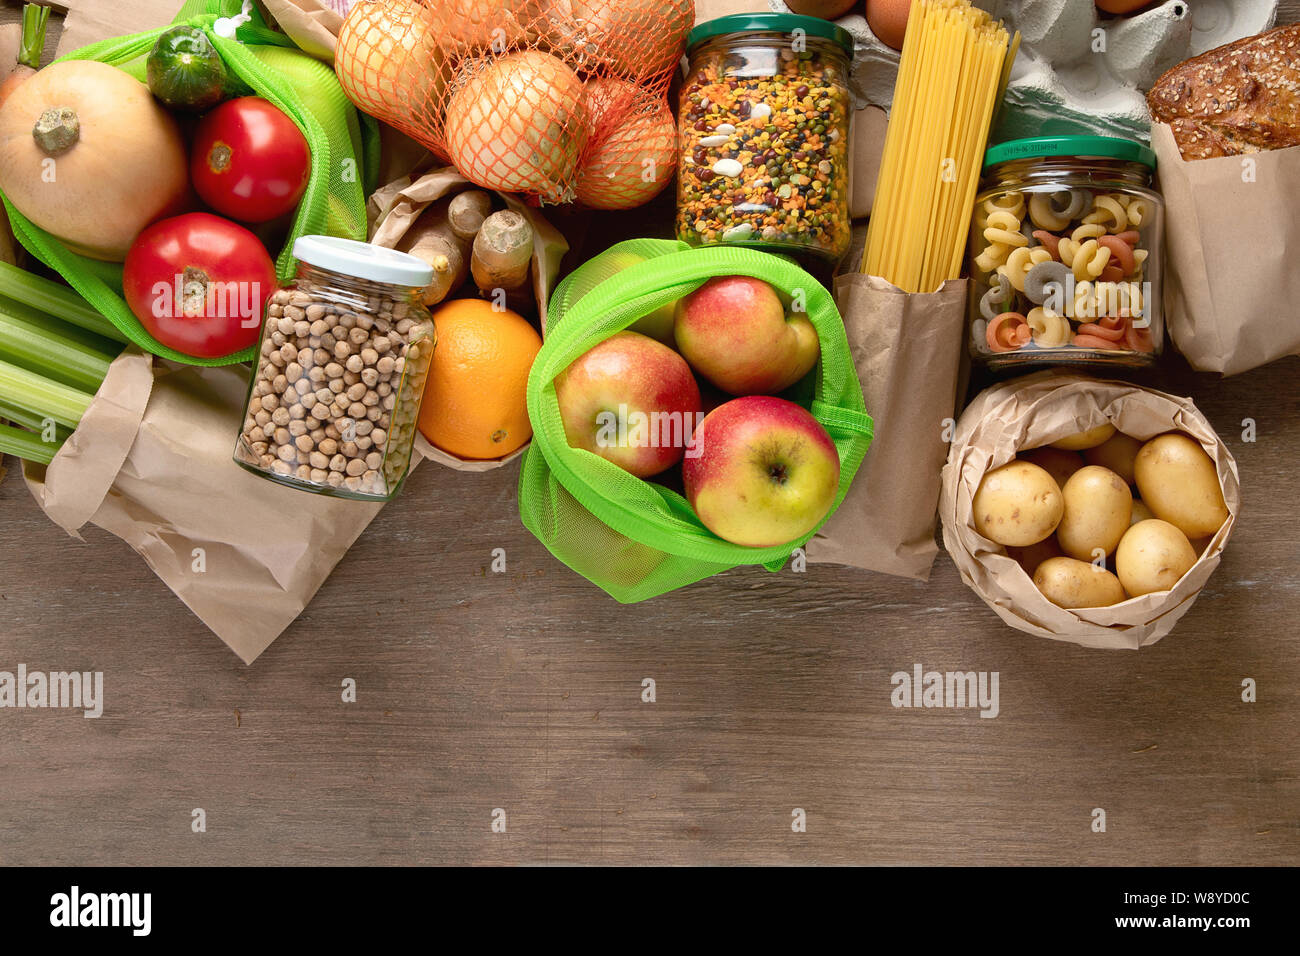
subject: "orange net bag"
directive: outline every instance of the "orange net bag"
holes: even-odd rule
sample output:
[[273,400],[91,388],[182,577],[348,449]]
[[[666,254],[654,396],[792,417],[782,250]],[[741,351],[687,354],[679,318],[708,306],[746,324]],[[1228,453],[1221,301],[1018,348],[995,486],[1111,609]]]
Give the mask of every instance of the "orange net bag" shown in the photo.
[[339,36],[334,67],[344,91],[360,109],[408,134],[478,185],[548,203],[578,201],[593,208],[620,209],[644,204],[670,181],[676,164],[677,135],[666,93],[694,19],[694,0],[358,0],[350,9]]

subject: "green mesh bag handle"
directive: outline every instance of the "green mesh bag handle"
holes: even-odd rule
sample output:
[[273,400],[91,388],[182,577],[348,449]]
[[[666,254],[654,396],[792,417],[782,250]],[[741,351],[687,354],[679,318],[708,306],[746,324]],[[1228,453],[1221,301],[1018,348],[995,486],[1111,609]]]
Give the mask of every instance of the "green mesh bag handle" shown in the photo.
[[[279,281],[288,282],[297,270],[291,247],[298,236],[323,233],[364,241],[366,237],[365,201],[377,173],[378,128],[372,119],[363,120],[342,91],[330,66],[299,51],[288,38],[269,29],[254,6],[246,12],[241,0],[187,0],[174,21],[204,29],[232,76],[247,88],[246,92],[264,97],[292,119],[307,139],[312,159],[309,180],[286,241],[275,261]],[[152,354],[189,365],[208,366],[225,365],[253,359],[255,346],[220,358],[198,359],[178,352],[153,339],[122,298],[122,264],[97,261],[71,252],[57,238],[33,224],[4,199],[14,234],[28,251],[62,276],[131,341]],[[115,66],[144,83],[147,57],[164,28],[101,41],[69,53],[61,60],[95,60]],[[221,17],[233,17],[244,11],[251,19],[237,28],[234,39],[215,34],[213,24]]]
[[871,442],[872,430],[841,318],[829,292],[804,270],[784,258],[743,247],[696,248],[672,240],[634,240],[616,245],[578,268],[558,286],[548,309],[546,339],[531,369],[526,398],[535,435],[522,464],[518,500],[523,523],[557,558],[624,603],[643,600],[735,566],[757,563],[776,571],[816,532],[777,547],[751,548],[724,541],[705,528],[682,495],[664,486],[640,479],[591,452],[571,447],[567,442],[555,392],[554,379],[584,352],[643,316],[690,293],[714,276],[747,275],[770,283],[787,301],[800,296],[821,343],[821,356],[816,371],[784,395],[803,404],[827,430],[839,451],[841,471],[837,497],[827,518],[838,508]]

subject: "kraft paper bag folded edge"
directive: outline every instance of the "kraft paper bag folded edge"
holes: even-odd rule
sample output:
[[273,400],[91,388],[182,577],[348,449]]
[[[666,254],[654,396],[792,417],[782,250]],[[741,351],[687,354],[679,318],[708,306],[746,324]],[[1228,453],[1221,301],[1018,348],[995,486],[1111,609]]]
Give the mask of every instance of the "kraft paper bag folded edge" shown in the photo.
[[263,5],[287,36],[309,55],[332,62],[337,45],[337,40],[344,18],[340,13],[320,0],[262,0]]
[[[948,464],[944,467],[940,507],[944,544],[965,583],[1007,623],[1026,633],[1101,649],[1136,649],[1164,638],[1188,610],[1217,566],[1240,510],[1240,478],[1235,460],[1202,413],[1187,399],[1124,382],[1091,379],[1074,373],[1043,372],[994,386],[977,396],[957,423]],[[1230,515],[1193,566],[1170,591],[1141,596],[1107,608],[1068,610],[1057,607],[1044,597],[1021,566],[975,529],[972,501],[985,472],[1010,461],[1018,450],[1043,445],[1108,422],[1141,440],[1176,429],[1194,437],[1213,459]]]
[[[135,444],[114,490],[92,520],[131,545],[177,596],[246,663],[251,663],[298,617],[343,556],[381,509],[381,504],[343,500],[287,488],[242,470],[231,458],[247,386],[245,374],[238,367],[161,369]],[[195,566],[194,548],[204,548],[202,571]]]
[[836,292],[867,409],[875,422],[875,438],[842,504],[806,548],[809,561],[842,564],[927,581],[938,550],[935,538],[940,473],[947,456],[942,423],[953,416],[964,340],[968,279],[949,280],[934,293],[906,294],[880,277],[848,272],[836,279]]
[[91,519],[109,493],[114,480],[128,456],[146,409],[154,381],[151,357],[133,346],[122,352],[111,364],[100,388],[79,424],[46,467],[25,462],[24,475],[29,490],[47,516],[71,535],[81,540],[79,529]]
[[74,435],[48,467],[27,465],[24,476],[37,503],[55,520],[79,527],[86,519],[127,543],[192,612],[246,663],[251,663],[298,617],[350,547],[378,513],[382,505],[326,497],[286,488],[243,471],[231,458],[247,388],[246,372],[238,366],[203,369],[158,364],[138,352],[117,359]]
[[1152,143],[1157,153],[1160,184],[1165,200],[1165,257],[1164,308],[1171,339],[1194,369],[1226,375],[1237,374],[1300,352],[1300,324],[1278,320],[1289,314],[1300,295],[1300,273],[1291,261],[1299,242],[1300,147],[1184,162],[1166,123],[1153,125]]

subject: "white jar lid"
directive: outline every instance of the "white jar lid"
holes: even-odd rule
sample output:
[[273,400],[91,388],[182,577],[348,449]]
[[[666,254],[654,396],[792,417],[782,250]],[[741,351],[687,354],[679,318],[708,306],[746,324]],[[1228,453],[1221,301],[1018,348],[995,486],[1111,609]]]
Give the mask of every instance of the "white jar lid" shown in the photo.
[[354,240],[320,235],[308,235],[296,239],[293,248],[293,257],[307,264],[360,279],[412,288],[423,288],[433,281],[433,269],[429,264],[411,254]]

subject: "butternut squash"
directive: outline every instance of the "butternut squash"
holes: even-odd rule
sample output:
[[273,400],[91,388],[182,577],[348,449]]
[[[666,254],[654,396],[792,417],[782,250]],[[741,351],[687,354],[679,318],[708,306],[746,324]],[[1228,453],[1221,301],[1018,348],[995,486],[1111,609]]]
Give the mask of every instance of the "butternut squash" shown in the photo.
[[0,191],[31,221],[63,241],[72,251],[104,261],[122,261],[137,235],[154,220],[181,210],[189,191],[184,141],[174,120],[155,100],[145,85],[110,65],[91,61],[67,61],[47,66],[25,81],[0,108]]

